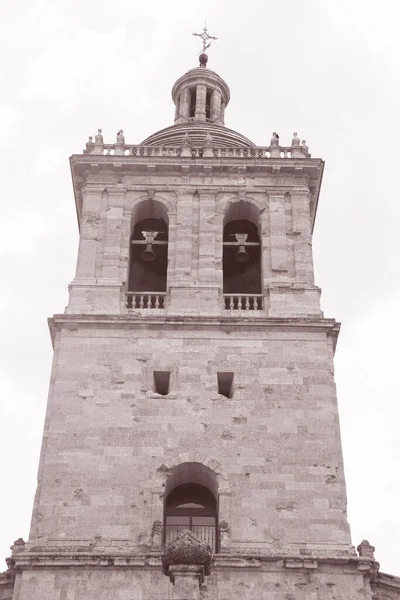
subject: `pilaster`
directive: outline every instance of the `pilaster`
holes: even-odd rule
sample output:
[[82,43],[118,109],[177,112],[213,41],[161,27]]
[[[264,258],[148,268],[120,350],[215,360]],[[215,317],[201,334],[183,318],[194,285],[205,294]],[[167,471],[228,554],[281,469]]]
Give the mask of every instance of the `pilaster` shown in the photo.
[[286,224],[285,207],[285,193],[271,192],[269,198],[270,232],[271,273],[272,279],[279,278],[282,274],[287,278],[288,264],[288,250]]
[[310,212],[310,195],[308,190],[302,191],[295,190],[291,194],[293,231],[291,232],[294,238],[294,247],[295,275],[296,281],[306,283],[310,285],[314,284],[314,275],[312,249],[311,217]]
[[108,202],[105,225],[105,232],[103,244],[103,259],[101,273],[101,278],[119,280],[119,269],[121,238],[121,232],[123,217],[123,213],[125,193],[125,189],[108,188]]
[[98,248],[98,241],[101,207],[102,192],[103,187],[87,185],[82,189],[83,201],[82,213],[80,223],[80,237],[76,272],[75,279],[87,278],[91,278],[95,276],[95,270],[96,256]]

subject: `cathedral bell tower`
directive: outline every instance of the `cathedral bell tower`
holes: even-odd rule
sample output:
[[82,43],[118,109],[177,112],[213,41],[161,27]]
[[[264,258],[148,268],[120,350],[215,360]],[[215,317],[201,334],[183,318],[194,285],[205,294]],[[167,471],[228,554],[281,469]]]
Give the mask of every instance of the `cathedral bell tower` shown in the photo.
[[70,158],[80,237],[77,266],[66,311],[49,319],[54,357],[36,493],[29,540],[13,546],[14,600],[119,600],[169,598],[176,600],[285,599],[372,598],[369,582],[378,572],[371,547],[366,541],[358,556],[352,545],[346,514],[346,495],[332,358],[340,326],[320,312],[320,290],[314,283],[311,240],[324,165],[296,135],[284,146],[276,133],[265,146],[259,146],[224,125],[231,92],[224,80],[207,66],[207,55],[201,54],[200,65],[178,79],[171,90],[176,112],[173,124],[137,144],[128,144],[121,129],[114,143],[105,143],[101,131],[87,142],[84,152]]

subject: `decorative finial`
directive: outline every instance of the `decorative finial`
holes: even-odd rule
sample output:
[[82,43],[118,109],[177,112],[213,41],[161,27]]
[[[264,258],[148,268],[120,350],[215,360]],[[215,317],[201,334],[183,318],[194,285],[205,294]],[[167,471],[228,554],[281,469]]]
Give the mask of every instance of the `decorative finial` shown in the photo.
[[206,22],[202,33],[193,33],[192,35],[202,38],[203,49],[199,56],[200,64],[201,67],[205,68],[209,57],[205,54],[206,49],[208,49],[211,45],[213,40],[217,40],[218,38],[214,36],[209,35],[207,29]]
[[302,140],[301,145],[301,147],[306,154],[310,153],[309,152],[309,147],[306,143],[306,140]]
[[272,135],[270,143],[271,146],[278,146],[279,144],[279,135],[275,132],[273,132]]
[[297,134],[297,132],[294,132],[293,134],[292,143],[292,147],[295,147],[300,145],[300,139]]
[[374,559],[374,555],[375,547],[370,544],[367,540],[363,540],[359,545],[357,548],[358,553],[361,558]]
[[98,129],[98,133],[95,136],[95,143],[98,144],[103,144],[103,140],[102,129]]
[[117,132],[116,137],[116,139],[118,144],[125,144],[125,139],[122,128]]

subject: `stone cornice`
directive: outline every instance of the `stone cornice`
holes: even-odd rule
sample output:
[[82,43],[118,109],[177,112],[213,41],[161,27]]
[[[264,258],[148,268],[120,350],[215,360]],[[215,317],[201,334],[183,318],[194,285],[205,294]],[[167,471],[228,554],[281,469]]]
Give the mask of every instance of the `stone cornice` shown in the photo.
[[[357,571],[374,578],[375,582],[385,586],[400,588],[400,579],[386,574],[378,573],[379,564],[373,560],[368,560],[355,556],[332,556],[316,557],[310,556],[304,557],[283,555],[235,554],[217,554],[212,557],[212,570],[238,569],[253,570],[295,570],[308,571],[322,570],[327,566],[333,567],[337,566],[349,572]],[[51,552],[44,552],[26,551],[15,556],[15,567],[16,571],[39,568],[80,567],[110,567],[130,569],[162,569],[161,552],[151,552],[134,554],[127,552],[110,552],[104,553],[72,551],[68,552],[55,550]]]
[[48,320],[50,331],[63,327],[110,326],[124,328],[128,327],[146,329],[153,328],[173,329],[177,327],[189,329],[202,329],[207,328],[239,331],[256,330],[260,331],[271,330],[281,330],[314,331],[325,332],[336,338],[340,329],[340,324],[333,319],[321,318],[286,318],[258,317],[254,319],[243,319],[230,316],[195,316],[153,315],[149,316],[129,314],[124,315],[62,314],[56,314]]
[[374,584],[378,587],[390,590],[390,589],[396,592],[400,595],[400,578],[389,574],[378,571],[374,581]]

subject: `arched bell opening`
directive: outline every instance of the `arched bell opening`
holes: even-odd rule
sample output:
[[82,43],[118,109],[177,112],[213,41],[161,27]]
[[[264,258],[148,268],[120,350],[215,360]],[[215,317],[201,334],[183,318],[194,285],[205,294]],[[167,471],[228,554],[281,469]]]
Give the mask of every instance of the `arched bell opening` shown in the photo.
[[218,551],[218,514],[217,493],[218,485],[214,474],[210,469],[199,463],[185,463],[176,467],[167,481],[164,511],[164,542],[167,543],[177,537],[185,530],[191,530],[195,536],[211,546],[214,551]]
[[165,206],[156,201],[150,200],[141,203],[135,207],[132,222],[132,234],[130,240],[130,253],[128,287],[128,294],[136,293],[131,298],[132,308],[162,308],[164,304],[164,296],[166,291],[167,281],[168,253],[168,216]]
[[240,202],[230,206],[226,212],[223,235],[223,292],[226,296],[225,300],[226,308],[244,308],[257,309],[261,308],[261,298],[256,297],[262,295],[261,276],[261,247],[259,231],[259,209],[248,202]]

